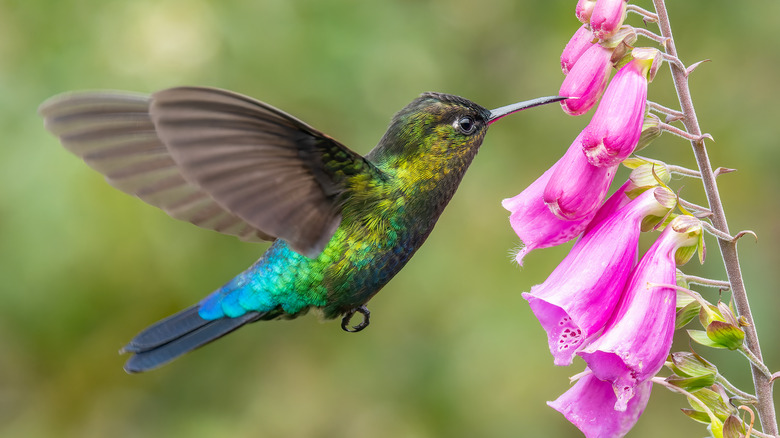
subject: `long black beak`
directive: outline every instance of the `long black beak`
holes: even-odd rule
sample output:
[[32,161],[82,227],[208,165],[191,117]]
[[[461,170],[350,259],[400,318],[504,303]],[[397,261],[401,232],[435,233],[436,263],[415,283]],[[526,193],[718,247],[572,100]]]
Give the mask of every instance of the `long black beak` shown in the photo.
[[556,102],[567,99],[569,97],[555,96],[548,96],[508,105],[490,111],[490,116],[488,120],[488,125],[503,117],[521,110],[534,107]]

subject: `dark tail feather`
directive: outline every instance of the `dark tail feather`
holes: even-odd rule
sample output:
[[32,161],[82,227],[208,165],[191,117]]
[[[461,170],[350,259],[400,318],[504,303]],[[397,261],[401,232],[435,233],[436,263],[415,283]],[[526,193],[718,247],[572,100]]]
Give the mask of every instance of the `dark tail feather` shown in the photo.
[[235,330],[248,323],[263,319],[266,313],[250,312],[235,318],[226,317],[214,320],[207,320],[200,317],[198,313],[198,306],[196,305],[160,321],[145,329],[129,342],[120,352],[135,353],[127,361],[124,368],[127,373],[136,373],[151,370],[171,361],[185,353],[191,351],[217,339]]

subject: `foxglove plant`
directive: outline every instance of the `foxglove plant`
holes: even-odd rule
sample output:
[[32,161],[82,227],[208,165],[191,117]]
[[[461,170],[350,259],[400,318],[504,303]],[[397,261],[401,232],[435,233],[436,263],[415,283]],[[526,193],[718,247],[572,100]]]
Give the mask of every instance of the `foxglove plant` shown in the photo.
[[[510,222],[525,246],[516,257],[519,264],[531,249],[553,246],[582,235],[571,251],[545,282],[522,294],[547,333],[549,346],[557,365],[568,365],[576,353],[584,359],[588,367],[571,389],[549,405],[559,411],[588,437],[623,437],[637,421],[647,403],[652,382],[686,395],[692,408],[682,411],[694,420],[708,424],[712,437],[778,436],[771,382],[780,376],[764,365],[736,253],[736,240],[750,231],[731,237],[714,178],[730,169],[712,170],[703,141],[710,136],[701,132],[688,87],[689,74],[701,63],[686,67],[678,57],[664,0],[652,0],[656,12],[646,11],[623,0],[578,0],[574,13],[583,24],[561,54],[561,67],[566,75],[560,94],[571,97],[561,105],[569,115],[582,115],[597,103],[613,65],[619,69],[600,102],[592,119],[559,161],[519,195],[502,203],[511,213]],[[689,360],[681,361],[682,353],[669,354],[674,330],[690,323],[698,315],[704,330],[687,330],[691,339],[702,346],[740,351],[751,363],[755,396],[734,386],[714,366],[695,353],[686,353]],[[644,158],[629,158],[630,154],[644,147],[664,131],[690,140],[699,169],[692,170]],[[675,268],[698,251],[703,263],[702,229],[717,237],[729,281],[712,280],[684,275]],[[652,207],[651,197],[669,199],[669,174],[701,178],[709,208],[678,199],[679,213],[662,218],[653,208],[669,211],[669,203],[658,202]],[[647,101],[647,87],[663,59],[668,61],[681,110]],[[638,220],[644,231],[653,223],[664,231],[635,267]],[[732,303],[710,304],[700,293],[688,290],[688,284],[731,290]],[[606,189],[620,163],[634,169],[631,179],[601,206]],[[758,412],[763,433],[738,417],[737,404],[742,410]],[[628,11],[642,16],[644,26],[636,29],[624,23]],[[659,48],[632,48],[637,34],[658,44]],[[665,364],[673,372],[667,379],[655,376]],[[660,36],[643,27],[650,23],[658,23]],[[612,243],[612,252],[605,250],[608,240]],[[669,124],[679,121],[682,129]]]
[[679,216],[671,222],[633,270],[624,286],[620,304],[605,326],[602,334],[577,354],[583,358],[594,375],[601,380],[612,382],[617,398],[614,408],[619,411],[625,411],[629,400],[634,396],[637,386],[653,377],[662,367],[671,347],[675,325],[676,289],[655,286],[676,283],[676,263],[685,264],[693,253],[678,250],[687,247],[697,247],[702,232],[699,220],[689,216]]
[[[675,206],[674,194],[666,188],[660,187],[643,193],[623,207],[612,213],[582,236],[567,256],[550,275],[545,282],[532,288],[530,292],[522,294],[548,334],[548,343],[556,365],[570,365],[574,355],[584,342],[601,330],[612,314],[637,257],[639,236],[646,217],[651,216],[661,219]],[[618,192],[613,197],[625,197],[623,193]]]

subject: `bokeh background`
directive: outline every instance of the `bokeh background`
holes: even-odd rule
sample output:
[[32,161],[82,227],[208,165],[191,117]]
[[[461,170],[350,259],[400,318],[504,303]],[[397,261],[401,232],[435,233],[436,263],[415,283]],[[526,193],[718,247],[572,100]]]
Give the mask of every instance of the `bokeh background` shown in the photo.
[[[552,105],[514,116],[494,126],[463,184],[429,240],[411,263],[371,303],[372,327],[358,335],[344,334],[336,322],[320,322],[314,317],[253,325],[153,373],[125,375],[117,350],[141,328],[194,302],[252,263],[265,249],[180,222],[112,188],[44,131],[35,109],[48,96],[71,89],[123,89],[148,92],[183,84],[217,86],[246,93],[289,111],[365,154],[377,142],[392,115],[421,92],[431,90],[460,94],[490,108],[556,92],[562,79],[557,57],[578,25],[573,13],[575,1],[495,0],[362,1],[352,0],[137,0],[0,0],[0,429],[2,437],[431,437],[580,436],[578,431],[544,403],[568,389],[567,378],[584,368],[579,359],[569,368],[554,368],[543,332],[519,293],[542,281],[567,252],[569,246],[533,252],[520,270],[509,255],[518,244],[499,201],[518,193],[561,155],[593,113],[573,119]],[[687,64],[709,58],[690,78],[700,123],[718,142],[708,144],[713,164],[740,170],[718,179],[732,231],[752,228],[760,238],[740,241],[741,260],[768,365],[780,368],[779,263],[778,87],[780,2],[668,1],[679,52]],[[706,431],[680,414],[685,398],[656,387],[647,411],[630,436],[704,436]],[[695,164],[688,143],[666,134],[643,153],[692,168]],[[697,347],[737,385],[752,387],[747,365],[739,355]],[[723,279],[724,275],[715,239],[708,238],[708,262],[688,264],[686,272]],[[677,106],[666,66],[651,85],[650,98],[669,106]],[[699,182],[690,178],[673,183],[690,201],[705,202]],[[674,348],[688,350],[687,339],[680,337]],[[716,301],[717,291],[707,290],[705,296]]]

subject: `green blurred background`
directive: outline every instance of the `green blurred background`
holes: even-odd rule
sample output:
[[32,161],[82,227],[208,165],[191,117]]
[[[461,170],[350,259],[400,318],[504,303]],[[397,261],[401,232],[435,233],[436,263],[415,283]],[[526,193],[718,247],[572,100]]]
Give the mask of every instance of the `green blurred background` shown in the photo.
[[[48,96],[67,90],[114,88],[148,92],[183,84],[218,86],[249,94],[286,110],[364,153],[378,141],[392,114],[421,92],[431,90],[460,94],[490,108],[556,92],[562,78],[557,58],[578,24],[572,12],[576,1],[497,0],[473,1],[241,0],[71,0],[0,0],[0,280],[0,437],[429,437],[580,436],[579,432],[544,403],[568,389],[567,377],[583,370],[582,360],[567,368],[553,367],[543,332],[519,294],[544,280],[569,247],[535,251],[520,270],[509,256],[518,243],[499,201],[518,193],[561,155],[591,116],[572,118],[552,106],[514,116],[493,127],[479,156],[437,228],[415,259],[371,303],[372,327],[356,336],[343,333],[336,322],[320,323],[315,317],[253,325],[153,373],[125,375],[117,350],[141,328],[196,301],[253,262],[265,248],[190,226],[113,189],[45,132],[35,109]],[[780,152],[777,147],[778,2],[722,2],[682,0],[668,2],[679,51],[686,64],[709,58],[690,78],[701,126],[718,141],[709,145],[713,165],[740,169],[718,180],[732,231],[750,228],[760,237],[740,242],[741,259],[767,362],[773,370],[780,366],[778,303],[780,229],[777,225]],[[680,414],[685,398],[656,387],[647,411],[630,436],[704,436],[706,431]],[[690,146],[667,134],[643,153],[693,168]],[[741,356],[698,348],[740,386],[751,388],[750,372]],[[707,265],[688,264],[687,273],[724,278],[716,242],[710,238]],[[669,106],[677,106],[666,66],[650,88],[650,98]],[[690,201],[704,202],[699,182],[688,178],[674,183]],[[675,348],[689,348],[681,336]],[[705,291],[715,301],[718,292]]]

